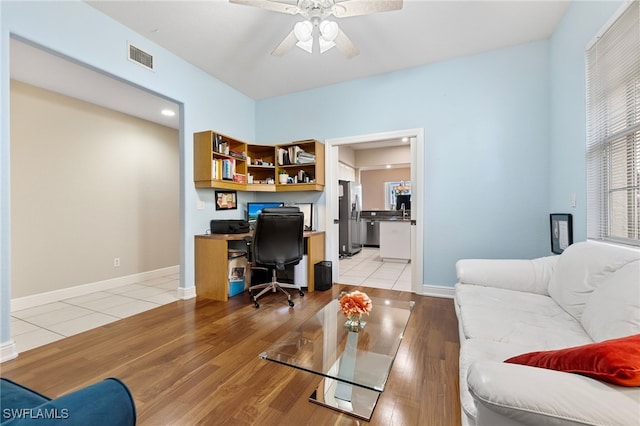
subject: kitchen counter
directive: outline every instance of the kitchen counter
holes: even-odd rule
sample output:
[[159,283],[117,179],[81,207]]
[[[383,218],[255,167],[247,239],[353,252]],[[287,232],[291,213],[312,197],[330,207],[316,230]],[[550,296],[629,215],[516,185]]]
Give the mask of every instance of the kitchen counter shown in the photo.
[[363,210],[360,215],[363,220],[375,220],[379,221],[390,220],[410,220],[411,215],[409,210],[405,211],[405,218],[402,217],[402,211],[390,210]]
[[411,223],[410,219],[396,218],[388,218],[380,221],[380,256],[383,261],[409,262],[411,259]]

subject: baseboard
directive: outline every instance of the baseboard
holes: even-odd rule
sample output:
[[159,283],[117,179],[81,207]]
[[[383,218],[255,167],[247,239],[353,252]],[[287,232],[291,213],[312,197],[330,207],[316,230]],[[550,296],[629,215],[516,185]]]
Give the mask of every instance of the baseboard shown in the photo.
[[422,294],[428,296],[446,298],[454,298],[454,288],[450,287],[423,284],[422,290]]
[[6,342],[3,342],[0,346],[0,363],[16,358],[18,354],[17,348],[15,343],[12,339]]
[[187,288],[179,287],[177,290],[177,295],[178,299],[185,300],[191,299],[196,297],[196,293],[195,286]]
[[107,290],[122,286],[131,284],[180,272],[180,265],[168,267],[106,280],[52,291],[13,299],[11,301],[11,310],[12,312],[66,299],[81,296],[95,292]]

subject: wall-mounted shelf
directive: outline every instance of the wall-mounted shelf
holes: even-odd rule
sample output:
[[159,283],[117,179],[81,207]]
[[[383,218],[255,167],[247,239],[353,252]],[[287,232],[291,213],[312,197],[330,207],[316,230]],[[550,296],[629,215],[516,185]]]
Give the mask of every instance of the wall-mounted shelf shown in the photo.
[[[315,140],[308,140],[273,146],[269,145],[249,144],[210,130],[194,133],[194,180],[196,188],[214,188],[245,191],[268,192],[303,191],[324,191],[324,144]],[[290,183],[280,184],[278,176],[281,172],[287,172],[291,180]]]

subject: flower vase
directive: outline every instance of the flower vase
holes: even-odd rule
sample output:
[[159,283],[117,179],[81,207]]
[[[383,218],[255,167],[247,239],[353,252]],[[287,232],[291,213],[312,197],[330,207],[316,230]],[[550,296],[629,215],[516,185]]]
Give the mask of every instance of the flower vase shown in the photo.
[[358,315],[351,315],[347,317],[347,320],[344,325],[347,330],[351,332],[356,332],[356,333],[363,329],[366,324],[366,322],[362,320],[361,314],[356,314]]

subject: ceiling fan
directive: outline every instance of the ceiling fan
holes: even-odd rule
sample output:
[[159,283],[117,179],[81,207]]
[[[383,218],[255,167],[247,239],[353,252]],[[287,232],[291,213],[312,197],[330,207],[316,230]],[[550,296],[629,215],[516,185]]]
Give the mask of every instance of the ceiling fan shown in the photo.
[[274,50],[271,54],[275,56],[282,56],[295,45],[309,53],[313,53],[314,32],[318,32],[318,40],[321,54],[335,46],[348,58],[351,58],[359,54],[359,50],[334,21],[326,19],[332,15],[337,18],[351,17],[402,9],[403,0],[348,0],[344,1],[326,0],[297,0],[296,4],[265,0],[229,0],[231,3],[257,7],[272,11],[294,15],[299,14],[305,19],[297,23],[294,28]]

